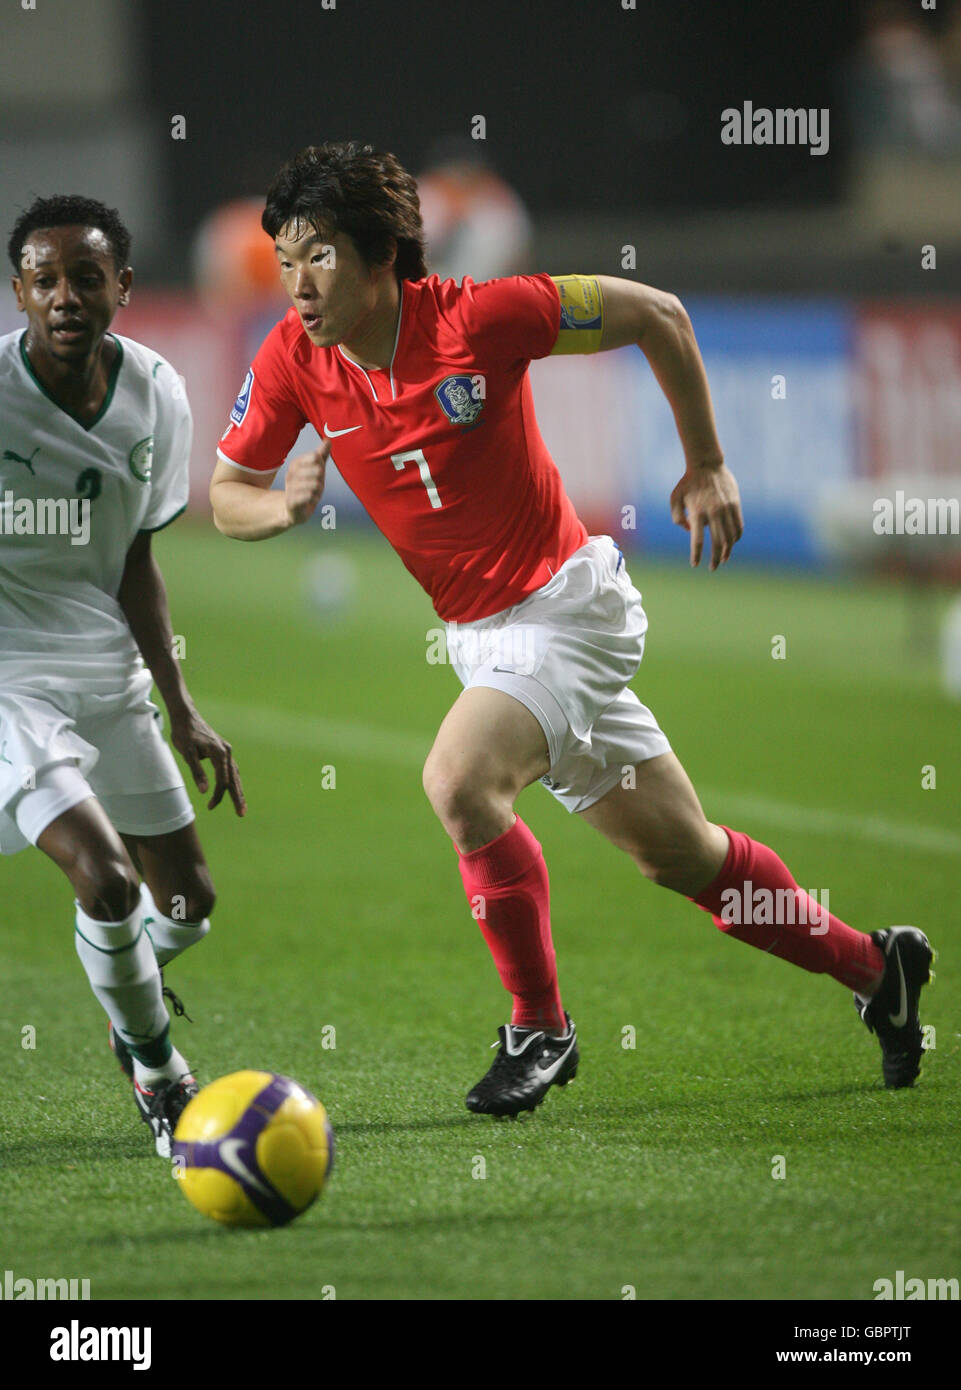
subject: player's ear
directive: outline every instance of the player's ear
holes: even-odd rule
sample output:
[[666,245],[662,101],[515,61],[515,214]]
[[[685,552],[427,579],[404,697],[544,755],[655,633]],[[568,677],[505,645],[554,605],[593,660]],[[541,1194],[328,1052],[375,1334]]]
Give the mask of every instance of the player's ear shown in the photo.
[[132,267],[127,266],[120,274],[118,278],[120,289],[120,294],[118,302],[118,307],[125,307],[129,304],[131,285],[132,287],[134,273]]
[[392,273],[396,262],[397,256],[398,246],[396,238],[390,237],[388,245],[388,251],[384,258],[377,267],[379,271],[388,271]]
[[23,299],[22,286],[22,282],[19,277],[15,276],[11,278],[11,284],[14,291],[18,311],[25,312],[25,305]]

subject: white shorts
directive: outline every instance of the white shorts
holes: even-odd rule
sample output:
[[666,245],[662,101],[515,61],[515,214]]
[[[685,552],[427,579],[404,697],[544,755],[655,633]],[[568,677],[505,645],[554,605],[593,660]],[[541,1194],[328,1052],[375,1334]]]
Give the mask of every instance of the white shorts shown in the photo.
[[480,621],[447,624],[448,655],[464,687],[490,687],[514,696],[531,711],[545,732],[551,767],[542,782],[569,811],[583,811],[598,801],[622,778],[626,767],[670,751],[669,743],[652,714],[627,687],[641,663],[647,623],[640,596],[628,577],[621,552],[609,536],[597,536],[573,554],[546,585],[515,606]]
[[119,833],[141,836],[167,834],[194,821],[194,813],[176,762],[162,734],[162,712],[141,692],[122,693],[114,697],[58,691],[48,696],[36,688],[5,688],[0,695],[0,853],[12,854],[35,842],[52,820],[88,798],[96,797]]

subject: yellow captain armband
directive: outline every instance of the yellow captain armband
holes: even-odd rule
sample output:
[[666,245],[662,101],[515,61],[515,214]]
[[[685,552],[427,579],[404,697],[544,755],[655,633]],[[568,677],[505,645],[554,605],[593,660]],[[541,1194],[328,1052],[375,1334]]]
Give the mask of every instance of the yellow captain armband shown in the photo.
[[552,354],[581,354],[595,352],[600,349],[603,327],[603,298],[597,277],[575,275],[551,277],[560,297],[560,328]]

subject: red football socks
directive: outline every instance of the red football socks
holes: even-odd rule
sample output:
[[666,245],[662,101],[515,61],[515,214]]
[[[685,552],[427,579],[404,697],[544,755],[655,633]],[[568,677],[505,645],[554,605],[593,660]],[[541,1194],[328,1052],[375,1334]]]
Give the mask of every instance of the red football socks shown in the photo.
[[558,989],[554,951],[550,927],[548,875],[540,844],[518,816],[509,830],[478,850],[458,856],[460,871],[471,910],[487,942],[504,987],[513,995],[512,1025],[540,1029],[563,1033],[567,1026]]
[[[772,849],[724,826],[729,839],[728,855],[718,876],[692,900],[711,914],[717,926],[727,934],[814,973],[826,973],[856,992],[869,997],[876,989],[884,970],[884,956],[868,935],[852,928],[829,911],[827,890],[820,890],[819,901],[800,888],[785,864]],[[567,1026],[559,992],[550,924],[548,875],[539,843],[519,817],[506,832],[479,850],[459,855],[460,870],[471,911],[483,932],[503,985],[513,996],[512,1025],[563,1032]]]
[[814,973],[826,973],[856,992],[869,996],[876,990],[884,969],[884,956],[868,935],[853,929],[828,911],[827,892],[822,889],[819,902],[799,887],[785,864],[771,849],[745,835],[722,826],[729,838],[729,851],[723,867],[715,879],[692,900],[711,914],[717,927],[726,933]]

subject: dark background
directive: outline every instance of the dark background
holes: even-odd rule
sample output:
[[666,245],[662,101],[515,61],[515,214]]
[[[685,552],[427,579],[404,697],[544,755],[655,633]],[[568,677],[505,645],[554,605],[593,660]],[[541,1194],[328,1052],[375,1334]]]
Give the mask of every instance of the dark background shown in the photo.
[[[833,200],[843,179],[845,134],[838,107],[844,60],[858,31],[858,5],[818,0],[791,4],[640,0],[637,11],[624,11],[619,0],[428,0],[386,4],[373,0],[342,0],[329,12],[316,0],[253,4],[144,0],[138,22],[151,104],[187,116],[188,138],[165,148],[176,225],[186,227],[217,202],[242,192],[259,193],[284,157],[304,145],[328,139],[359,138],[391,150],[413,170],[423,166],[437,135],[468,131],[473,114],[487,117],[487,154],[535,213],[569,208],[613,210],[740,206],[751,202],[791,205]],[[720,145],[720,111],[748,99],[765,106],[832,107],[831,152],[815,158],[804,148],[735,148]]]
[[[31,12],[11,0],[0,11],[0,197],[9,221],[34,195],[76,187],[124,209],[134,233],[140,283],[188,288],[197,229],[211,211],[245,194],[260,198],[280,164],[303,145],[350,137],[392,150],[416,176],[437,162],[437,142],[455,135],[479,151],[520,197],[534,222],[531,264],[554,272],[587,265],[599,273],[621,273],[621,245],[638,246],[637,272],[685,292],[945,295],[961,289],[961,0],[940,0],[933,11],[912,0],[639,0],[633,11],[614,0],[342,0],[331,10],[317,0],[44,0]],[[830,110],[829,151],[817,156],[805,145],[724,145],[720,113],[748,100],[756,107]],[[920,247],[937,241],[938,277],[921,274]],[[486,118],[486,140],[470,144],[471,120]],[[171,138],[173,117],[186,120],[186,138]]]

